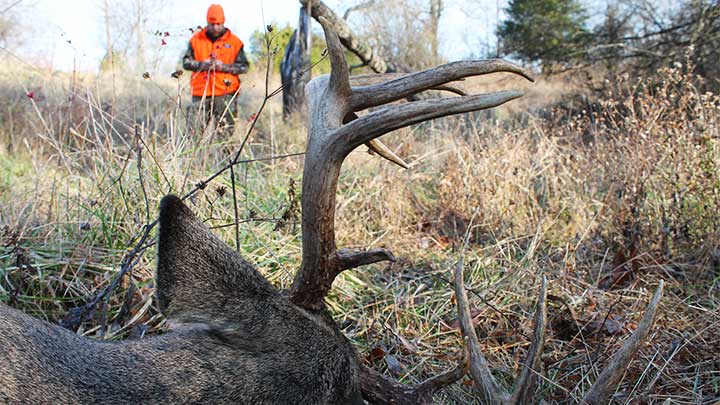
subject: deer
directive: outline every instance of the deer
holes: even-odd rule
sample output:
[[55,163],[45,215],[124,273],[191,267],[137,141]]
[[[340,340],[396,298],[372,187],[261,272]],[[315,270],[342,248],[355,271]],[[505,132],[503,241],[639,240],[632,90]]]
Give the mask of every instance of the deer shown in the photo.
[[[155,301],[171,326],[166,334],[140,339],[111,342],[88,339],[0,304],[0,403],[27,402],[45,403],[188,402],[283,404],[431,403],[436,392],[470,374],[482,404],[532,404],[538,377],[542,375],[541,358],[547,327],[547,280],[542,275],[533,324],[533,340],[512,393],[497,382],[479,344],[471,319],[461,259],[454,268],[454,284],[465,354],[450,370],[413,386],[402,384],[363,364],[352,344],[341,332],[323,301],[337,276],[343,271],[375,263],[397,260],[388,249],[352,250],[336,247],[334,226],[337,186],[342,163],[353,150],[364,144],[398,164],[404,163],[376,138],[394,130],[435,118],[499,106],[523,95],[518,91],[501,91],[489,94],[467,95],[452,82],[479,75],[505,71],[533,81],[529,71],[503,59],[454,62],[416,73],[350,77],[341,42],[328,21],[321,17],[332,73],[310,80],[305,90],[309,108],[309,126],[302,185],[302,260],[289,291],[279,291],[249,262],[217,236],[175,195],[164,196],[159,205],[159,227]],[[591,404],[607,403],[633,355],[638,351],[653,326],[663,288],[661,281],[637,328],[611,360],[582,401]],[[401,104],[391,104],[431,89],[453,91],[458,97],[417,100]],[[382,107],[359,117],[358,112],[374,107]]]

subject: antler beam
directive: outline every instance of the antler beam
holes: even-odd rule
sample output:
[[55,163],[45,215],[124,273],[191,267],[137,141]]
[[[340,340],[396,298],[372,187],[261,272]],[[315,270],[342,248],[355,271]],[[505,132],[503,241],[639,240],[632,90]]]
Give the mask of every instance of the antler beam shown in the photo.
[[522,93],[518,91],[502,91],[493,93],[458,97],[425,100],[387,107],[378,111],[365,115],[347,124],[336,131],[336,141],[340,144],[336,150],[340,153],[346,155],[359,146],[371,140],[398,129],[429,120],[446,116],[496,107],[514,99],[521,97]]
[[458,311],[458,316],[460,323],[461,329],[469,355],[470,367],[470,373],[478,386],[480,391],[480,398],[483,403],[494,405],[498,405],[507,403],[509,398],[509,394],[503,390],[495,380],[492,374],[487,361],[482,352],[472,321],[471,312],[463,278],[463,270],[464,262],[462,258],[456,263],[455,274],[455,289]]

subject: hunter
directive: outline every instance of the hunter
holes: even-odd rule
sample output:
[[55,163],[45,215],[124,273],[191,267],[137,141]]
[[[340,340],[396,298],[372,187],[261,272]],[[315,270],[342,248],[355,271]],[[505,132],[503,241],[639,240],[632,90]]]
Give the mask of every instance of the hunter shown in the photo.
[[239,75],[248,72],[249,65],[244,50],[244,43],[226,27],[224,11],[220,5],[212,4],[207,10],[207,25],[191,37],[187,51],[183,59],[183,68],[192,71],[190,82],[192,101],[193,105],[203,118],[206,125],[213,116],[218,126],[224,120],[231,134],[237,113],[237,99],[240,91],[241,83]]

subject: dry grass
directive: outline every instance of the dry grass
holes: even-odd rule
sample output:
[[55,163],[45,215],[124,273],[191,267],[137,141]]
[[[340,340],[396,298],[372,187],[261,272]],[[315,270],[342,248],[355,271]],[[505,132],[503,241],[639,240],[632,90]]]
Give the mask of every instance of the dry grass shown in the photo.
[[[646,345],[628,369],[614,399],[618,403],[712,403],[720,398],[720,312],[718,290],[720,279],[720,101],[716,95],[697,92],[695,79],[677,69],[660,72],[655,79],[621,78],[611,83],[593,83],[593,91],[571,80],[542,80],[535,86],[505,80],[499,84],[487,78],[467,83],[468,88],[527,87],[528,98],[506,108],[423,124],[385,137],[412,166],[406,172],[363,152],[355,152],[344,167],[339,191],[337,228],[339,246],[390,247],[400,259],[396,264],[355,270],[340,276],[327,301],[339,324],[367,362],[404,382],[416,382],[453,366],[461,345],[449,272],[464,240],[468,240],[466,277],[481,343],[498,378],[509,385],[527,348],[540,273],[550,278],[550,334],[543,358],[545,372],[537,397],[548,403],[578,402],[611,354],[631,333],[660,278],[668,282],[657,325]],[[0,226],[3,234],[0,255],[0,300],[54,323],[109,285],[127,248],[132,247],[144,223],[153,220],[159,199],[168,192],[182,194],[220,167],[230,151],[235,150],[265,90],[260,73],[245,78],[240,127],[230,139],[211,131],[189,132],[181,89],[170,79],[116,78],[115,95],[106,81],[49,76],[31,72],[23,76],[5,72],[1,86],[6,94],[0,138]],[[300,260],[299,225],[291,220],[278,231],[275,226],[290,205],[291,180],[299,191],[302,156],[243,164],[238,171],[242,251],[277,287],[288,287]],[[149,247],[132,272],[80,332],[97,338],[114,339],[160,332],[167,327],[152,298],[153,246]],[[303,151],[304,125],[281,122],[278,96],[260,118],[243,157],[252,159]],[[233,243],[230,179],[223,175],[190,200],[193,207],[227,242]],[[436,399],[443,403],[473,403],[472,386],[464,382],[446,390]],[[593,103],[570,106],[568,94],[582,94]],[[45,83],[29,97],[32,82]]]

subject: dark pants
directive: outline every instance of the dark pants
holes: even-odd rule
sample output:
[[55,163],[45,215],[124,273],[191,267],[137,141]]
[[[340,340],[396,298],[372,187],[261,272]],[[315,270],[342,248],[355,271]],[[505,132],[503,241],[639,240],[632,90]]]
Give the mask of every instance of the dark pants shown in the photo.
[[192,113],[188,117],[195,126],[199,125],[204,128],[209,124],[211,119],[214,118],[216,127],[223,130],[227,134],[232,134],[238,110],[237,103],[237,96],[234,98],[232,94],[222,96],[208,97],[192,96]]

